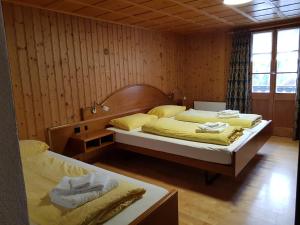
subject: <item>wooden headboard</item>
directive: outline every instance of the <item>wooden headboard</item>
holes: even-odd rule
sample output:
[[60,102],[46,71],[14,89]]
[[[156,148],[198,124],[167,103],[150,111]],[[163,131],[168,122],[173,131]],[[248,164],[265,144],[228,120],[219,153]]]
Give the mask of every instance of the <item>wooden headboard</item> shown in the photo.
[[96,110],[92,112],[93,107],[81,109],[82,116],[83,120],[75,123],[54,127],[48,129],[48,139],[51,150],[63,154],[67,153],[66,147],[69,137],[75,135],[75,129],[80,130],[80,133],[102,129],[106,127],[111,119],[140,112],[145,112],[156,106],[166,104],[174,104],[173,99],[173,95],[167,95],[157,88],[147,85],[131,85],[123,88],[115,92],[100,104],[95,106]]
[[81,114],[82,120],[87,120],[101,117],[114,114],[123,112],[124,113],[129,112],[133,110],[143,110],[152,108],[159,105],[166,104],[173,104],[173,94],[168,95],[164,93],[160,90],[152,86],[148,85],[131,85],[123,88],[115,92],[106,99],[100,104],[96,104],[93,106],[81,109]]

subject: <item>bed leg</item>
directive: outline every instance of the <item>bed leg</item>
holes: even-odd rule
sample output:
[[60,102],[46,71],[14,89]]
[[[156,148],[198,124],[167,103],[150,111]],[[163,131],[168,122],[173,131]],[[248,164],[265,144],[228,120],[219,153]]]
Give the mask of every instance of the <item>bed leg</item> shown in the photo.
[[213,184],[214,181],[219,177],[220,177],[220,174],[218,173],[213,173],[213,174],[207,171],[205,171],[204,174],[205,179],[205,183],[206,185],[210,185]]

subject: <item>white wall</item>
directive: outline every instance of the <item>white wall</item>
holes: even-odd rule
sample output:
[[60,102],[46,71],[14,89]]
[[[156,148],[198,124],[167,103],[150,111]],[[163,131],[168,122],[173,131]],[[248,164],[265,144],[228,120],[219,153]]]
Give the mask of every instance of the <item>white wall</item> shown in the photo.
[[11,83],[9,73],[9,69],[7,57],[7,52],[4,31],[4,27],[2,13],[2,6],[0,0],[0,225],[29,225],[28,220],[26,198],[24,186],[23,176],[20,158],[14,108],[13,103]]

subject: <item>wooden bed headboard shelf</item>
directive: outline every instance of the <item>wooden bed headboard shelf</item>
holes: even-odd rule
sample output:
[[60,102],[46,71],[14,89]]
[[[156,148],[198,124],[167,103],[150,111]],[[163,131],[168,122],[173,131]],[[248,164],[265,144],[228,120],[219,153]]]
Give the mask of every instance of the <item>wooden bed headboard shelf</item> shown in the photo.
[[[174,104],[173,100],[174,96],[173,94],[165,94],[160,90],[152,86],[148,85],[133,85],[122,88],[111,95],[100,104],[96,104],[93,106],[81,109],[81,114],[82,120],[87,120],[101,117],[127,111],[127,112],[139,110],[141,111],[148,110],[158,105],[167,104]],[[93,113],[93,109],[95,110]]]
[[[75,134],[75,129],[80,129],[80,133],[88,132],[103,129],[106,127],[111,119],[136,113],[145,112],[156,106],[166,104],[174,104],[172,94],[168,95],[156,88],[148,85],[132,85],[123,88],[115,92],[100,104],[96,108],[96,113],[92,113],[92,107],[81,109],[82,117],[83,120],[78,122],[50,128],[48,130],[48,141],[51,149],[57,153],[64,154],[67,150],[65,148],[70,137]],[[103,111],[103,106],[108,107],[108,111]]]

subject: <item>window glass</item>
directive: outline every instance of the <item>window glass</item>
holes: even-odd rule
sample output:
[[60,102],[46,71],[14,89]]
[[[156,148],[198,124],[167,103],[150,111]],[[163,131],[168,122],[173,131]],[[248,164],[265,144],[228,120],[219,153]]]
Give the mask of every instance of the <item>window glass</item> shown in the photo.
[[252,92],[262,93],[266,93],[270,92],[270,74],[253,74],[252,79]]
[[297,52],[293,52],[279,53],[277,55],[277,72],[297,72],[298,66],[298,50]]
[[298,50],[299,46],[299,29],[289,29],[287,30],[280,30],[278,31],[277,46],[277,52],[285,52]]
[[252,92],[262,93],[266,93],[270,92],[270,74],[271,68],[272,46],[272,32],[259,32],[261,33],[257,33],[253,34],[252,39],[253,37],[252,44]]
[[252,52],[253,54],[260,53],[271,53],[272,51],[272,32],[266,32],[262,33],[257,33],[253,34],[253,41]]
[[252,60],[252,72],[255,73],[269,73],[271,68],[271,54],[255,54],[257,55],[253,55]]
[[276,77],[276,93],[295,93],[296,91],[296,87],[297,73],[278,73]]
[[277,63],[276,86],[276,93],[296,93],[296,83],[298,67],[299,33],[299,28],[296,29],[287,29],[278,31],[277,46]]

